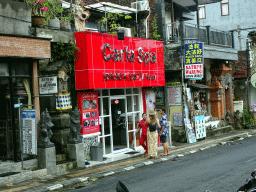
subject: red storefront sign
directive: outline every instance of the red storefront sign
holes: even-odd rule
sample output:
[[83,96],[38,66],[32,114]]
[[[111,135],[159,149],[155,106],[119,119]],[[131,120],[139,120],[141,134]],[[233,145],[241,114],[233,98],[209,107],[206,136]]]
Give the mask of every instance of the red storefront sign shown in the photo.
[[80,132],[82,134],[88,134],[93,133],[100,132],[99,119],[98,100],[98,93],[96,92],[82,92],[77,94],[78,102],[78,107],[81,112],[80,123],[81,121],[82,128]]
[[79,90],[88,89],[111,88],[138,87],[165,86],[163,43],[160,41],[151,40],[136,38],[125,37],[125,40],[118,40],[117,35],[106,34],[94,32],[75,32],[76,44],[79,49],[78,56],[75,66],[76,89]]

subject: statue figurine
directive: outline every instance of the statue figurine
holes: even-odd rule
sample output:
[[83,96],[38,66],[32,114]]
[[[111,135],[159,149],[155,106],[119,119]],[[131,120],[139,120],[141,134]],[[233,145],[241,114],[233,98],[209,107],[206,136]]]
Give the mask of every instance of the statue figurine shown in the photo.
[[70,132],[68,138],[68,142],[69,144],[73,144],[82,143],[82,138],[83,138],[81,134],[80,135],[80,131],[82,127],[82,125],[80,125],[80,120],[81,110],[80,112],[76,106],[75,110],[71,111],[70,114]]
[[50,140],[53,134],[51,130],[52,127],[54,126],[52,122],[51,123],[51,118],[49,114],[47,108],[45,111],[41,113],[40,121],[39,121],[38,125],[40,129],[38,143],[38,148],[45,148],[54,147],[55,145]]
[[75,15],[75,27],[77,32],[84,31],[85,31],[85,19],[86,21],[89,17],[89,14],[86,10],[85,12],[81,6],[81,0],[76,0],[75,3],[73,10]]

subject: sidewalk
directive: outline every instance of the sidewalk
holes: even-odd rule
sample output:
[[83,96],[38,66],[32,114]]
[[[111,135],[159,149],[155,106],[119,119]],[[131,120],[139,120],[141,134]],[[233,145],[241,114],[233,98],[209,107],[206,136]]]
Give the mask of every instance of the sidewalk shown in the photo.
[[[256,134],[256,130],[243,130],[239,131],[233,131],[229,133],[218,135],[211,137],[205,139],[192,144],[184,143],[173,143],[173,146],[170,147],[170,155],[157,158],[159,159],[148,159],[141,154],[136,156],[131,156],[127,159],[125,159],[113,162],[103,162],[78,170],[78,169],[69,171],[61,175],[49,175],[34,179],[26,180],[28,181],[6,186],[8,185],[0,187],[0,191],[8,192],[25,191],[36,191],[40,192],[45,191],[49,191],[59,189],[66,187],[70,187],[77,184],[81,184],[85,182],[95,181],[101,178],[120,173],[141,167],[146,166],[164,161],[169,161],[174,159],[183,157],[183,156],[209,149],[210,148],[230,144],[235,140],[241,139],[252,136]],[[159,153],[163,152],[159,149]]]

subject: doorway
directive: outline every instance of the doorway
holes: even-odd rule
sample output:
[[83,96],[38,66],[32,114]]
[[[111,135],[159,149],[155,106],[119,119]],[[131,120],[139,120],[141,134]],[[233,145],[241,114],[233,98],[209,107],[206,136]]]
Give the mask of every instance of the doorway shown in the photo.
[[129,151],[131,147],[137,148],[139,145],[140,132],[136,134],[137,123],[138,124],[141,117],[142,109],[142,96],[140,88],[126,89],[116,89],[98,90],[99,106],[100,122],[101,136],[99,136],[100,141],[103,145],[103,155],[121,153]]

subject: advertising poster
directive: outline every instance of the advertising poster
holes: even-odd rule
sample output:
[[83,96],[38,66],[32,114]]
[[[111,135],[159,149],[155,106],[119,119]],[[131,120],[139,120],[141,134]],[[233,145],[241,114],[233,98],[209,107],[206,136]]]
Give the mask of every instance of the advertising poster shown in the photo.
[[203,115],[199,115],[201,116],[195,116],[195,127],[196,135],[196,139],[198,139],[206,137],[206,133],[205,122],[205,116]]
[[36,115],[36,111],[34,110],[22,110],[22,128],[23,146],[23,151],[21,151],[25,154],[37,155],[37,136]]
[[201,42],[197,43],[193,43],[185,44],[185,66],[185,78],[188,79],[202,79],[203,77],[203,43]]
[[168,88],[168,96],[169,106],[173,106],[182,105],[181,92],[180,83],[169,83],[167,84]]
[[148,89],[145,91],[146,95],[146,103],[147,111],[151,110],[149,109],[154,109],[155,111],[156,103],[156,92],[155,94],[154,90],[150,89]]
[[174,126],[183,126],[182,115],[182,113],[174,113]]
[[192,143],[196,142],[196,138],[194,129],[193,128],[190,123],[187,123],[186,126],[186,130],[188,143]]
[[165,103],[164,90],[162,87],[161,88],[157,88],[155,89],[156,95],[156,106],[157,110],[158,110],[164,107]]
[[98,100],[98,93],[96,92],[85,92],[81,93],[78,93],[78,105],[79,109],[81,112],[80,123],[81,121],[82,128],[80,132],[82,135],[93,133],[100,132],[99,119]]

